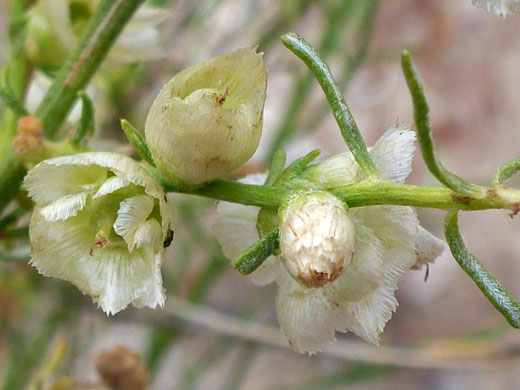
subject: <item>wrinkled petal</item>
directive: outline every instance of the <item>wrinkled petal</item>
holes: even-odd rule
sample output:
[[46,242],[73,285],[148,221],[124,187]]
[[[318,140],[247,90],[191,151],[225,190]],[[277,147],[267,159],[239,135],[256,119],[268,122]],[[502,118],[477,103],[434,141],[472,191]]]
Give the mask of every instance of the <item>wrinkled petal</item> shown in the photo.
[[369,151],[375,163],[379,173],[384,179],[392,181],[396,183],[403,184],[406,178],[411,172],[411,164],[415,150],[415,144],[416,136],[415,132],[410,130],[408,126],[402,123],[398,123],[387,130],[384,134]]
[[140,223],[135,231],[134,236],[134,243],[136,248],[140,248],[146,245],[151,245],[155,247],[161,239],[162,237],[160,224],[154,219]]
[[79,193],[101,184],[107,178],[107,169],[99,166],[88,166],[72,165],[62,166],[53,164],[54,159],[43,161],[34,167],[27,175],[24,180],[24,185],[30,197],[40,206],[46,206],[55,201],[68,195]]
[[[136,232],[146,220],[152,211],[154,206],[153,200],[148,196],[142,195],[125,199],[125,200],[120,203],[120,207],[117,213],[117,218],[114,224],[114,231],[119,235],[124,238],[128,245],[128,249],[131,253],[137,241]],[[142,236],[144,232],[140,234]]]
[[93,199],[109,194],[118,190],[130,184],[129,182],[124,179],[120,177],[115,176],[108,179],[101,185],[96,193],[93,197]]
[[324,346],[336,341],[335,334],[335,324],[333,320],[335,307],[320,288],[306,288],[299,284],[286,272],[282,275],[279,285],[276,301],[276,307],[279,324],[282,331],[293,349],[300,353],[307,352],[311,354],[321,351]]
[[382,283],[384,278],[384,270],[383,266],[385,253],[383,244],[380,239],[372,229],[357,222],[355,218],[355,213],[352,213],[355,228],[356,240],[356,245],[354,253],[354,257],[351,263],[338,278],[337,280],[329,284],[324,287],[335,300],[343,302],[353,302],[357,301],[371,292],[376,290]]
[[378,344],[386,323],[390,319],[398,304],[394,294],[398,284],[404,274],[416,261],[415,246],[415,237],[417,233],[418,222],[415,210],[409,207],[391,206],[372,206],[354,209],[358,221],[371,228],[381,240],[384,248],[384,279],[382,284],[374,291],[365,296],[360,301],[349,303],[339,311],[339,321],[343,320],[347,328],[370,343]]
[[[233,261],[243,252],[260,239],[256,226],[258,215],[260,209],[256,207],[237,204],[226,202],[219,202],[217,206],[217,217],[212,229],[213,233],[216,237],[222,247],[224,255],[228,258]],[[279,273],[280,262],[278,258],[274,256],[269,256],[259,268],[250,275],[251,280],[257,285],[265,285],[273,282]],[[266,174],[252,174],[238,181],[242,183],[260,185],[264,183],[267,176]]]
[[42,216],[48,221],[64,220],[70,217],[77,215],[78,212],[83,209],[86,203],[87,197],[87,193],[79,193],[65,196],[49,204],[41,209]]
[[330,157],[318,164],[309,167],[305,173],[305,177],[317,184],[326,189],[334,188],[339,186],[348,185],[360,180],[363,176],[363,173],[359,166],[356,162],[351,152],[345,152]]
[[418,231],[415,237],[416,253],[417,257],[416,262],[411,268],[416,270],[421,269],[425,265],[429,263],[433,263],[442,253],[446,247],[446,243],[435,236],[421,226],[418,226]]

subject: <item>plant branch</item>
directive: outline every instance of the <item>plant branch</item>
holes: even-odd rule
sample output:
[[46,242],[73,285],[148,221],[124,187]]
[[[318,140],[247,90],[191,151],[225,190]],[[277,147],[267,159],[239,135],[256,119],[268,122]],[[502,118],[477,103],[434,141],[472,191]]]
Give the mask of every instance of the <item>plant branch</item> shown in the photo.
[[126,24],[144,0],[103,0],[96,10],[95,14],[89,23],[76,50],[71,55],[58,74],[55,81],[45,96],[37,111],[37,115],[43,122],[45,136],[51,139],[56,137],[59,129],[77,98],[78,92],[84,89],[101,64],[106,55]]

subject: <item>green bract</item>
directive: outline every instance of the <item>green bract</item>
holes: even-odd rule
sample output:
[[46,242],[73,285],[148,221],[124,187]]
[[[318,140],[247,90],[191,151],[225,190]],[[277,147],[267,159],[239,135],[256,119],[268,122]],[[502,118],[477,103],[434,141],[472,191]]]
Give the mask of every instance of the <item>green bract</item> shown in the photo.
[[164,255],[164,243],[170,233],[173,211],[164,194],[162,189],[140,165],[128,157],[114,153],[94,152],[46,160],[39,164],[26,176],[24,184],[30,196],[36,204],[30,225],[30,231],[32,264],[43,274],[67,280],[74,284],[84,293],[92,296],[107,313],[115,313],[123,309],[131,302],[137,307],[163,305],[164,295],[160,270]]
[[264,104],[266,96],[266,83],[267,73],[262,60],[262,55],[251,49],[244,48],[219,57],[212,58],[178,73],[164,86],[155,100],[148,114],[145,130],[146,140],[157,166],[168,179],[180,186],[195,187],[214,179],[225,175],[244,164],[254,153],[258,146],[262,130]]

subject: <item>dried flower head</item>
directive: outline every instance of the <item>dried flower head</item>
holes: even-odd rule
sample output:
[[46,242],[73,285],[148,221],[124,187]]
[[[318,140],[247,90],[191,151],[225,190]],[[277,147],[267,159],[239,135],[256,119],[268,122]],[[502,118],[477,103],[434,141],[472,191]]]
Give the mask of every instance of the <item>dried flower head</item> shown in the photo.
[[136,307],[164,305],[164,295],[160,269],[164,255],[164,242],[170,233],[173,211],[161,188],[149,174],[136,162],[129,157],[114,153],[102,152],[92,152],[45,160],[29,172],[24,181],[25,188],[36,205],[30,222],[31,262],[43,275],[64,279],[74,284],[84,293],[89,295],[108,313],[116,313],[131,303]]
[[266,84],[267,74],[262,59],[262,55],[253,50],[244,48],[219,57],[212,58],[178,73],[164,86],[155,100],[148,114],[145,129],[146,140],[158,168],[172,181],[180,185],[195,186],[227,174],[247,161],[254,153],[258,146],[262,130],[264,104],[266,96]]
[[351,262],[354,254],[355,238],[354,228],[345,206],[340,200],[326,192],[313,192],[302,194],[290,202],[281,214],[280,233],[280,246],[281,256],[285,261],[286,267],[293,277],[308,287],[321,287],[335,280]]
[[[334,243],[342,242],[338,254],[328,250],[328,245],[333,245],[325,233],[308,235],[304,245],[311,246],[316,257],[313,261],[308,256],[312,251],[302,250],[300,243],[289,250],[283,246],[290,246],[304,240],[285,241],[280,237],[282,257],[286,257],[288,252],[304,254],[303,259],[292,259],[293,264],[322,263],[321,267],[327,267],[327,262],[342,263],[336,259],[347,258],[343,271],[316,286],[295,280],[289,260],[284,262],[272,255],[251,275],[253,282],[262,285],[276,281],[278,285],[276,305],[280,327],[294,349],[299,352],[313,353],[321,350],[326,345],[335,341],[335,332],[351,331],[371,343],[378,344],[384,328],[398,304],[394,294],[398,284],[406,271],[416,264],[419,252],[431,257],[423,260],[432,261],[439,251],[422,250],[436,244],[436,239],[427,232],[418,239],[419,225],[415,210],[409,207],[393,206],[376,206],[352,208],[348,212],[339,210],[339,204],[327,197],[327,207],[319,206],[317,212],[307,217],[307,225],[321,226],[315,217],[341,224],[342,239],[333,238]],[[220,202],[217,208],[216,236],[223,247],[224,254],[233,259],[260,238],[256,229],[258,208]],[[380,175],[385,179],[402,184],[411,170],[411,162],[415,148],[415,133],[400,124],[388,130],[370,151]],[[342,185],[348,185],[363,179],[363,174],[350,152],[346,152],[311,167],[304,176],[324,190]],[[244,181],[256,184],[262,183],[262,176],[254,175]],[[348,253],[352,245],[354,250],[350,261]],[[281,233],[284,229],[283,222],[286,217],[282,217]]]
[[110,388],[116,390],[144,390],[149,376],[147,369],[141,361],[139,355],[123,346],[119,345],[110,350],[99,355],[96,366],[98,372],[102,378],[104,384]]

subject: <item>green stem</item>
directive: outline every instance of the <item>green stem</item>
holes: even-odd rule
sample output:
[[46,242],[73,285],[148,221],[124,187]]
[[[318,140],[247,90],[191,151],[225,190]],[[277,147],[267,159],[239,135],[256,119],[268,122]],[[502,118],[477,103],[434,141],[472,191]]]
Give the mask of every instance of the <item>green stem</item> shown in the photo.
[[445,221],[445,235],[452,254],[460,266],[471,278],[476,284],[485,296],[500,313],[505,317],[509,324],[515,328],[520,328],[520,305],[491,273],[481,264],[479,260],[470,253],[466,247],[459,231],[457,212],[451,212],[447,214]]
[[[398,184],[391,182],[366,180],[350,185],[329,189],[330,192],[345,202],[350,207],[360,207],[378,205],[395,205],[433,208],[447,210],[469,210],[506,209],[515,211],[520,209],[520,191],[505,187],[494,189],[487,189],[485,196],[481,198],[465,197],[445,187],[424,187]],[[260,207],[277,208],[287,193],[286,187],[254,185],[222,180],[217,180],[200,189],[190,190],[179,188],[165,181],[158,171],[149,169],[150,171],[163,186],[166,191],[196,195],[224,201]]]
[[95,14],[87,27],[77,48],[71,55],[58,74],[55,81],[45,96],[37,111],[37,116],[41,118],[44,124],[44,134],[49,138],[55,138],[60,127],[77,98],[77,93],[84,88],[98,69],[109,50],[129,20],[144,0],[103,0],[97,9]]
[[301,59],[312,72],[320,84],[331,107],[334,115],[342,134],[356,161],[369,178],[377,177],[377,169],[369,154],[358,127],[328,67],[323,61],[311,45],[299,36],[293,33],[285,34],[281,39],[285,46]]

